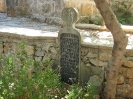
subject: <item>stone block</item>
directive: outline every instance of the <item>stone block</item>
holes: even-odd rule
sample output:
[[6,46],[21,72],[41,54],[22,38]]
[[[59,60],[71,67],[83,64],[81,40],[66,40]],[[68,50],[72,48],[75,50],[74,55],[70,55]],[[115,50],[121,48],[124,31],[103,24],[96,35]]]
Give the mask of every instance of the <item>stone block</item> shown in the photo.
[[133,50],[127,50],[125,54],[125,56],[129,57],[133,57]]
[[50,54],[46,54],[43,58],[43,62],[45,62],[47,60],[51,60],[52,59],[52,55]]
[[44,3],[46,1],[42,0],[38,0],[40,3]]
[[4,45],[4,53],[8,53],[9,51],[9,46],[8,45]]
[[123,84],[121,85],[117,85],[117,86],[116,90],[117,88],[116,92],[117,91],[116,95],[119,96],[123,97],[127,99],[132,99],[133,97],[133,90],[131,86],[127,84]]
[[99,61],[98,64],[98,66],[107,68],[108,66],[108,62]]
[[93,85],[93,89],[94,87],[96,92],[95,94],[99,95],[99,93],[100,93],[102,88],[103,78],[100,77],[96,75],[92,76],[91,76],[88,82],[88,84]]
[[105,52],[106,53],[101,52],[100,54],[99,52],[99,60],[102,61],[109,61],[111,57],[112,56],[107,54],[109,53]]
[[129,69],[131,68],[127,68],[121,67],[120,70],[120,74],[126,77],[127,78],[133,78],[133,68]]
[[41,62],[42,61],[42,57],[34,57],[35,61],[37,62]]
[[82,46],[81,53],[82,56],[88,55],[86,54],[89,52],[88,48],[83,48]]
[[3,44],[0,44],[0,53],[3,53]]
[[25,51],[26,51],[28,55],[34,55],[35,51],[34,47],[32,46],[26,45],[25,47]]
[[29,9],[30,11],[29,6],[26,1],[25,3],[23,0],[11,0],[13,1],[9,0],[6,0],[7,10],[7,15],[10,16],[29,16],[30,14]]
[[6,0],[0,0],[0,12],[6,12]]
[[126,83],[133,87],[133,79],[126,79]]
[[133,69],[127,69],[127,78],[133,78]]
[[122,65],[124,65],[126,67],[133,68],[133,62],[131,61],[123,61]]
[[44,51],[36,51],[35,54],[35,56],[39,57],[44,56],[45,52],[44,54]]
[[124,80],[124,76],[120,75],[118,75],[117,84],[123,84],[125,79]]
[[99,66],[99,60],[97,59],[89,59],[90,63],[91,63],[95,66]]

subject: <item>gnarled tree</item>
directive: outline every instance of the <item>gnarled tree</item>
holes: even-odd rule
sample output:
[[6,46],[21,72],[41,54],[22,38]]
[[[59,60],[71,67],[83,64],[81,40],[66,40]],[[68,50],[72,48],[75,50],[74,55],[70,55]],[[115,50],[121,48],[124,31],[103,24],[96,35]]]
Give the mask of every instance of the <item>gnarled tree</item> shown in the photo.
[[121,27],[121,26],[117,20],[116,17],[111,8],[110,5],[107,0],[94,0],[96,4],[96,5],[100,12],[105,22],[106,27],[110,30],[113,36],[114,40],[114,44],[112,52],[112,56],[110,60],[109,65],[107,69],[107,75],[106,84],[104,90],[104,99],[115,99],[116,91],[117,80],[119,69],[121,65],[124,54],[125,53],[128,40],[124,32]]

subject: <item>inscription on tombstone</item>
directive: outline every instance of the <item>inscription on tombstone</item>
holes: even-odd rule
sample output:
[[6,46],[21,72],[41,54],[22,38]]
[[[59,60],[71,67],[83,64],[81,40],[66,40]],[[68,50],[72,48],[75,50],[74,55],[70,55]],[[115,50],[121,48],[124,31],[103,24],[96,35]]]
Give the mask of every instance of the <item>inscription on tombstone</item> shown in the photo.
[[60,61],[61,71],[60,69],[61,76],[61,80],[69,84],[76,83],[78,82],[79,76],[80,60],[80,49],[81,37],[79,32],[75,29],[74,25],[75,23],[78,19],[78,14],[76,9],[72,8],[64,8],[62,12],[62,19],[66,24],[66,26],[62,29],[59,31],[59,35],[58,38],[59,36],[60,50]]

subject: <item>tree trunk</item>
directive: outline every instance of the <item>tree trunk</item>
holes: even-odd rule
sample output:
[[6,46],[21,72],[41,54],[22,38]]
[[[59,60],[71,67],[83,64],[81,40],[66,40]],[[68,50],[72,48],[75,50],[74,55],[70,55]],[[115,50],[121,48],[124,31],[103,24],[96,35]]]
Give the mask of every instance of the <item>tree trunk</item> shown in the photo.
[[125,53],[128,40],[119,23],[117,20],[115,15],[111,9],[111,8],[108,2],[106,1],[108,0],[94,0],[96,4],[96,5],[100,12],[105,22],[106,27],[110,30],[113,36],[114,40],[114,44],[112,52],[112,56],[107,69],[107,75],[106,84],[104,90],[104,94],[103,92],[104,98],[102,99],[115,99],[116,91],[117,79],[119,71],[119,69],[121,65],[124,54]]

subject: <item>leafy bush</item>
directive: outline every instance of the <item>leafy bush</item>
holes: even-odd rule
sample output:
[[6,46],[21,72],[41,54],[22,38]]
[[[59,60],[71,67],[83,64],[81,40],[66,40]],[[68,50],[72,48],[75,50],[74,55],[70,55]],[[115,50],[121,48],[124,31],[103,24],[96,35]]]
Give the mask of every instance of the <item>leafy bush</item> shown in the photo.
[[132,2],[131,1],[123,0],[121,1],[115,1],[114,5],[112,5],[112,8],[116,11],[114,11],[116,15],[119,22],[123,24],[127,24],[132,25],[133,23],[133,16],[131,12]]
[[[44,70],[42,70],[40,66],[40,62],[36,62],[28,56],[25,50],[25,46],[24,44],[20,44],[21,51],[17,53],[16,57],[15,58],[11,56],[7,58],[0,57],[0,99],[62,99],[60,98],[65,99],[96,99],[94,98],[95,92],[94,94],[95,90],[92,85],[87,85],[89,86],[82,87],[77,84],[73,85],[69,85],[65,83],[60,81],[60,75],[55,73],[55,72],[51,67],[52,61],[48,60],[45,61],[45,65],[46,65]],[[17,66],[16,64],[17,62]]]

